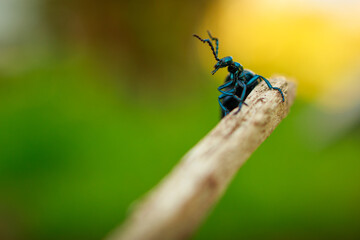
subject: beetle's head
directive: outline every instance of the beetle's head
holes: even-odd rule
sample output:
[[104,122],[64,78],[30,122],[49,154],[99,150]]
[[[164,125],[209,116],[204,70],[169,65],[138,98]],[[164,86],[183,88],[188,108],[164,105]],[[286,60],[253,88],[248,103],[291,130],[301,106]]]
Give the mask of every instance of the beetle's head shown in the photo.
[[[220,68],[228,67],[228,71],[231,73],[235,73],[243,70],[243,67],[238,63],[233,61],[233,58],[230,56],[225,57],[221,59],[218,58],[218,39],[212,36],[208,30],[208,34],[210,39],[203,39],[197,35],[194,34],[193,36],[199,39],[201,42],[206,43],[209,45],[217,63],[215,64],[214,69],[211,74],[215,74]],[[215,41],[216,45],[216,48],[213,47],[211,40]]]
[[215,64],[214,69],[212,72],[213,75],[218,69],[230,66],[234,64],[233,59],[231,56],[226,56],[228,57],[225,57],[221,59],[219,59],[219,61]]

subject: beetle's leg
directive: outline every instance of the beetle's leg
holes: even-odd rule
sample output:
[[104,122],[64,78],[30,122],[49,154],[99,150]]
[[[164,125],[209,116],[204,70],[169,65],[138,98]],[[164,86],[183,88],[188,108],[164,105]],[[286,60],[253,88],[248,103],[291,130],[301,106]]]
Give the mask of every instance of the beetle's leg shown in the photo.
[[237,90],[234,88],[227,91],[221,90],[222,89],[226,87],[228,86],[226,86],[222,87],[221,85],[218,89],[218,91],[222,93],[223,94],[230,96],[234,95],[234,92]]
[[234,94],[236,90],[237,89],[232,89],[228,91],[218,90],[223,94],[224,94],[228,96],[236,96]]
[[244,102],[244,101],[246,90],[246,84],[242,81],[238,80],[237,83],[238,84],[242,86],[243,88],[242,95],[241,93],[240,101],[238,106],[238,110],[234,113],[236,114],[241,110],[242,104],[248,105]]
[[269,81],[265,78],[261,76],[260,76],[265,82],[271,90],[272,89],[279,91],[282,97],[282,101],[284,102],[285,100],[284,95],[281,89],[277,87],[273,87]]
[[[237,86],[241,85],[241,87],[243,87],[242,97],[243,95],[244,97],[239,98],[238,96],[234,94],[234,99],[235,97],[237,101],[242,102],[241,104],[243,104],[247,106],[249,105],[244,102],[244,101],[246,91],[246,87],[245,83],[240,80],[237,80],[236,84],[235,85],[233,90],[234,90],[235,93]],[[245,91],[244,89],[245,87]]]
[[[239,97],[234,94],[235,90],[236,89],[231,89],[230,91],[226,92],[220,91],[220,92],[224,93],[219,96],[219,101],[220,103],[220,99],[221,99],[227,96],[230,96],[234,98],[239,102],[240,102],[240,106],[243,102],[243,104],[248,105],[242,101]],[[221,103],[219,104],[222,106],[224,106]],[[227,112],[229,112],[228,110]]]
[[211,31],[207,31],[208,34],[211,40],[214,40],[216,44],[216,52],[215,50],[216,56],[218,56],[219,41],[218,38],[212,37],[211,33],[209,32]]
[[219,87],[218,86],[218,91],[219,91],[223,94],[225,94],[229,96],[232,96],[235,91],[235,88],[228,91],[225,91],[221,90],[229,86],[234,82],[232,81],[228,81],[230,82],[227,82]]
[[233,83],[232,79],[231,81],[229,81],[218,87],[219,92],[220,90],[229,86]]
[[247,86],[251,85],[251,84],[259,79],[262,80],[264,80],[267,85],[271,90],[275,90],[279,91],[282,97],[282,101],[284,102],[285,100],[284,95],[281,89],[276,87],[273,87],[269,81],[265,78],[259,75],[255,75],[252,79],[251,78],[247,84],[246,84]]
[[225,113],[224,116],[226,116],[229,112],[229,110],[223,106],[223,103],[222,105],[221,99],[227,96],[231,96],[229,95],[222,94],[218,97],[218,101],[220,106],[224,112]]
[[256,75],[250,79],[246,84],[247,86],[251,86],[254,82],[259,80],[260,79],[261,81],[261,77],[262,76]]

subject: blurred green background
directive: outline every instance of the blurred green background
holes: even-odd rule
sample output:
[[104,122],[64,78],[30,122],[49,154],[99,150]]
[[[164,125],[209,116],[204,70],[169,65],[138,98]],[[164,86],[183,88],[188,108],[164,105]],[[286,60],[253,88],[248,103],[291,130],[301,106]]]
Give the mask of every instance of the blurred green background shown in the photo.
[[299,87],[298,96],[290,114],[241,169],[224,196],[195,235],[193,239],[360,239],[360,20],[358,16],[360,4],[353,0],[312,1],[258,0],[195,1],[141,0],[130,1],[40,0],[0,0],[0,239],[101,239],[125,219],[131,208],[131,204],[162,179],[188,150],[219,122],[218,94],[217,89],[227,74],[224,70],[211,77],[210,72],[215,62],[209,48],[191,36],[194,32],[205,38],[207,28],[220,39],[219,57],[231,55],[246,67],[268,77],[274,74],[281,74],[297,80]]

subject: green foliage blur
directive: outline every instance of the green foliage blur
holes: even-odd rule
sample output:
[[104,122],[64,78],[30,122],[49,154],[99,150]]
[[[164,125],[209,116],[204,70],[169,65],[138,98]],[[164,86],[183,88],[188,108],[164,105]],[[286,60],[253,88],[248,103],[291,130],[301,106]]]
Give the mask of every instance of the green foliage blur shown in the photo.
[[[0,20],[8,20],[0,25],[0,170],[0,239],[101,239],[126,218],[133,204],[165,176],[186,152],[217,124],[220,115],[217,100],[217,83],[211,76],[212,65],[204,68],[195,48],[207,47],[190,37],[192,33],[207,30],[200,27],[200,22],[210,1],[142,1],[124,2],[110,1],[4,0],[0,5]],[[289,115],[241,169],[224,196],[197,233],[193,239],[358,239],[360,235],[360,144],[359,124],[346,126],[336,137],[312,130],[322,111],[299,96]],[[330,119],[325,118],[320,124],[325,126]]]

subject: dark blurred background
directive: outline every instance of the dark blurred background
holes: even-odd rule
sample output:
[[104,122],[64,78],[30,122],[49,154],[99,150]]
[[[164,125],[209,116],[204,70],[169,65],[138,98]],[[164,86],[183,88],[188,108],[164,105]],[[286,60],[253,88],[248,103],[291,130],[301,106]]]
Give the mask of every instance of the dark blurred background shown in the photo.
[[193,239],[360,239],[360,20],[358,16],[360,2],[353,0],[312,1],[258,0],[195,1],[143,0],[128,1],[41,0],[0,0],[0,239],[101,239],[126,218],[132,204],[166,175],[185,153],[219,122],[218,93],[216,89],[227,75],[225,69],[213,76],[209,74],[215,62],[209,48],[191,36],[194,32],[205,38],[207,29],[220,39],[219,57],[231,55],[246,67],[268,77],[279,74],[298,80],[298,96],[290,114],[241,169],[223,198],[196,234]]

